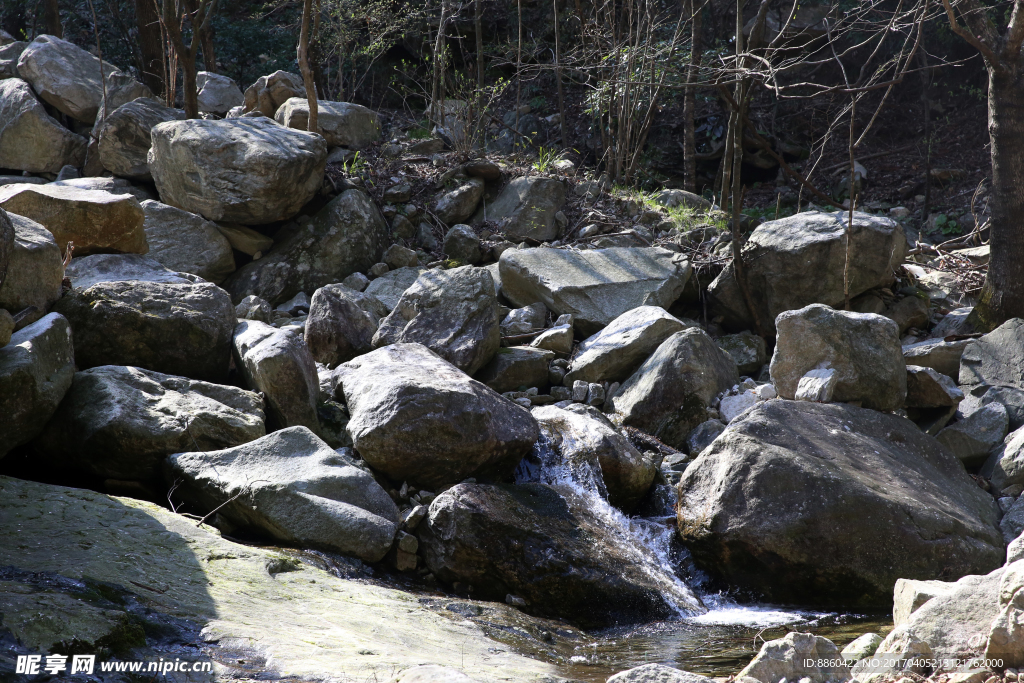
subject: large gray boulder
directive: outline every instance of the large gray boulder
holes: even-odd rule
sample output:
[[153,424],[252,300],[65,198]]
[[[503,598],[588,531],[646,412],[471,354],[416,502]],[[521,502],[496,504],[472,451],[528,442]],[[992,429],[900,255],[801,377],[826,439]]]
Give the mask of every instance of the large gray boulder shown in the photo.
[[170,270],[194,274],[216,284],[220,283],[236,269],[231,244],[214,223],[192,213],[152,200],[142,201],[144,216],[144,230],[149,248],[148,255]]
[[991,623],[985,650],[985,658],[1003,659],[1004,666],[1017,668],[1024,667],[1024,560],[1017,560],[1007,566],[1000,580],[997,605],[998,613]]
[[53,309],[68,318],[74,332],[76,365],[81,369],[105,365],[129,365],[164,373],[219,383],[226,378],[229,365],[232,333],[236,322],[234,308],[226,292],[211,283],[179,284],[139,281],[98,282],[85,289],[74,289],[60,300]]
[[75,370],[71,328],[65,317],[52,313],[14,333],[9,343],[0,349],[0,412],[4,417],[0,422],[0,459],[13,448],[30,441],[40,433],[55,411],[71,384]]
[[405,291],[413,285],[422,273],[426,272],[427,268],[419,267],[403,267],[388,272],[372,280],[364,291],[381,301],[389,312],[394,310]]
[[1001,446],[994,450],[981,470],[981,475],[990,480],[993,490],[997,492],[1014,485],[1024,485],[1024,428],[1019,428],[1006,436]]
[[149,182],[153,180],[148,165],[148,155],[151,145],[151,130],[155,125],[165,122],[185,119],[185,111],[166,107],[154,98],[143,97],[124,104],[111,112],[97,125],[98,153],[102,167],[117,176]]
[[539,484],[489,485],[463,483],[446,490],[431,503],[427,519],[418,528],[421,552],[428,568],[443,582],[473,585],[474,597],[503,601],[510,594],[526,602],[521,608],[533,614],[569,620],[587,628],[664,619],[684,612],[699,613],[704,611],[698,600],[666,577],[639,546],[623,542],[587,502],[574,496],[570,489]]
[[900,343],[898,326],[891,320],[879,315],[834,310],[822,304],[813,304],[800,309],[781,313],[776,321],[778,336],[770,367],[773,384],[781,397],[793,400],[801,378],[811,369],[831,369],[835,371],[836,381],[833,398],[841,402],[860,401],[866,407],[885,411],[897,409],[903,405],[907,392],[907,370]]
[[1024,319],[1014,318],[1007,321],[991,332],[967,344],[961,358],[959,384],[965,388],[979,385],[1008,386],[1024,390]]
[[306,98],[306,91],[303,84],[302,77],[296,74],[280,70],[262,77],[246,89],[243,95],[243,112],[258,111],[267,117],[273,118],[281,105],[289,99],[295,97]]
[[372,350],[372,341],[380,322],[389,313],[383,304],[372,295],[357,291],[340,284],[331,284],[316,290],[311,300],[309,312],[305,323],[304,340],[314,360],[331,368]]
[[372,467],[395,481],[405,481],[435,491],[470,477],[499,479],[510,476],[524,455],[529,452],[538,437],[538,425],[527,411],[471,378],[420,344],[397,344],[379,349],[337,367],[332,378],[336,398],[346,401],[351,418],[346,429],[357,451]]
[[131,195],[94,190],[84,190],[68,186],[19,184],[0,187],[0,208],[26,217],[42,225],[52,233],[59,247],[64,250],[69,242],[74,242],[74,256],[84,256],[96,253],[124,253],[145,254],[148,250],[143,224],[144,215],[139,201]]
[[[790,217],[763,223],[752,232],[743,248],[743,259],[750,292],[760,323],[768,329],[773,329],[779,313],[817,303],[840,308],[844,301],[844,275],[846,264],[846,234],[848,213],[803,212]],[[908,245],[901,226],[893,220],[855,211],[850,245],[849,296],[854,297],[870,289],[891,284],[895,270],[903,260]],[[707,289],[711,314],[725,316],[724,324],[731,329],[751,329],[753,323],[730,264]]]
[[316,408],[319,396],[319,383],[315,363],[303,339],[300,328],[279,328],[254,320],[244,320],[236,327],[232,341],[233,359],[247,387],[265,394],[268,424],[271,430],[303,425],[315,433],[320,431]]
[[737,676],[740,681],[746,676],[762,683],[777,683],[781,680],[817,683],[836,683],[849,678],[849,669],[842,662],[843,658],[836,645],[826,638],[809,633],[802,633],[793,631],[780,639],[765,642],[756,656]]
[[199,71],[196,75],[196,80],[199,111],[217,114],[223,116],[233,107],[242,105],[244,101],[243,93],[235,81],[224,75],[206,71]]
[[[348,102],[338,102],[318,100],[318,133],[323,136],[329,147],[342,147],[353,150],[362,150],[381,138],[381,129],[377,113],[364,106]],[[289,98],[279,106],[274,116],[277,122],[286,127],[304,131],[308,130],[309,108],[308,101],[305,96]]]
[[353,273],[366,271],[380,260],[389,241],[387,225],[373,201],[361,190],[352,189],[344,192],[330,202],[309,221],[292,232],[260,259],[241,268],[224,283],[236,303],[248,295],[256,295],[273,304],[281,303],[301,292],[312,292],[328,284],[339,282]]
[[[686,470],[679,485],[679,529],[699,566],[729,585],[746,589],[775,602],[889,606],[897,579],[942,579],[989,571],[1003,563],[1004,548],[995,501],[968,476],[961,465],[943,446],[903,418],[849,405],[774,400],[761,403],[735,420]],[[779,504],[781,491],[788,504]]]
[[9,78],[0,81],[0,168],[16,169],[33,173],[56,173],[65,165],[79,167],[84,163],[87,141],[62,126],[48,114],[42,104],[38,102],[26,82],[17,78]]
[[420,343],[468,374],[474,374],[493,358],[500,346],[501,338],[493,280],[486,269],[464,266],[450,270],[430,270],[423,273],[410,288],[405,291],[395,309],[382,321],[373,339],[373,346],[377,348],[398,343]]
[[149,256],[133,254],[96,254],[82,258],[75,258],[68,265],[65,272],[75,290],[82,290],[103,282],[140,281],[168,284],[194,284],[203,281],[199,277],[191,274],[172,271]]
[[176,492],[183,499],[205,513],[217,510],[216,523],[224,530],[244,529],[283,543],[343,553],[371,562],[380,561],[391,547],[397,529],[398,510],[393,501],[368,472],[356,466],[354,461],[335,451],[304,427],[290,427],[243,445],[218,451],[179,453],[168,458],[166,472],[167,482],[182,481]]
[[6,270],[6,275],[0,282],[0,307],[16,314],[29,306],[36,306],[39,318],[60,298],[64,273],[61,251],[50,232],[34,221],[14,213],[7,213],[0,209],[0,222],[5,215],[13,226],[14,238]]
[[122,105],[140,97],[153,97],[153,93],[144,85],[138,82],[109,63],[102,63],[103,83],[100,77],[101,66],[98,58],[70,42],[50,35],[39,35],[28,45],[19,58],[17,69],[20,77],[29,83],[41,99],[65,114],[86,124],[92,124],[103,111],[103,101],[106,96],[106,114],[110,113]]
[[523,387],[529,388],[533,387],[542,388],[549,384],[549,364],[556,357],[553,351],[526,346],[500,347],[491,361],[475,374],[476,379],[500,393],[518,390]]
[[668,309],[680,295],[693,269],[684,256],[658,248],[615,248],[579,251],[546,248],[505,250],[499,261],[502,294],[514,305],[520,307],[541,301],[556,314],[573,314],[577,328],[585,335],[592,335],[624,313],[640,306],[651,305]]
[[972,468],[983,465],[993,451],[1001,445],[1008,432],[1009,420],[1005,407],[997,402],[993,402],[972,413],[964,419],[942,429],[936,436],[937,440],[947,447],[953,455],[963,462],[966,467]]
[[706,408],[718,394],[738,383],[738,373],[734,361],[700,328],[688,328],[674,334],[664,341],[650,357],[623,383],[618,391],[608,402],[611,410],[623,415],[623,424],[634,427],[653,435],[674,448],[684,449],[689,432],[707,419]]
[[18,78],[17,62],[21,54],[28,45],[26,41],[14,41],[4,44],[0,40],[0,79],[7,79]]
[[497,223],[499,231],[515,241],[526,239],[541,241],[550,241],[558,238],[561,228],[554,215],[563,208],[565,201],[565,184],[557,179],[539,176],[514,178],[501,192],[495,200],[479,210],[473,218],[474,224],[485,220]]
[[235,119],[170,121],[156,125],[151,131],[152,143],[148,159],[149,167],[162,201],[216,221],[236,222],[249,225],[275,222],[292,217],[314,196],[321,186],[326,162],[327,146],[319,135],[292,130],[261,117]]
[[129,180],[122,178],[99,176],[86,176],[88,177],[69,178],[48,183],[53,187],[67,187],[82,190],[98,190],[117,195],[122,194],[128,194],[134,197],[140,202],[157,198],[155,193],[138,184],[132,184]]
[[913,365],[931,368],[955,380],[959,378],[960,363],[963,352],[966,347],[973,340],[967,339],[949,342],[938,339],[931,339],[904,346],[903,352],[907,365]]
[[[471,178],[464,184],[443,194],[437,201],[434,207],[434,213],[441,222],[449,226],[455,226],[469,220],[477,209],[483,196],[485,184],[481,178]],[[450,257],[458,260],[458,256],[448,252],[454,250],[449,246],[446,250],[446,254]],[[447,236],[445,242],[448,247],[449,240]],[[463,262],[472,262],[467,259]]]
[[101,366],[76,373],[67,394],[35,445],[46,462],[53,467],[88,473],[106,479],[151,481],[160,477],[160,465],[169,454],[193,450],[217,450],[249,442],[265,435],[263,400],[258,394],[237,388],[172,376],[133,367]]
[[657,306],[639,306],[615,318],[604,329],[581,342],[565,377],[566,386],[577,380],[592,382],[621,382],[627,378],[671,335],[689,326]]

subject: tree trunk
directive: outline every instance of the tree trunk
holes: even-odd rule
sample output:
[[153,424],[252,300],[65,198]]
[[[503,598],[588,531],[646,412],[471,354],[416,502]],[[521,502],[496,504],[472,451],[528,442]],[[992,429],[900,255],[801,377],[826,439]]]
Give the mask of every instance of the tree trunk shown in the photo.
[[63,38],[63,34],[59,11],[59,5],[58,0],[44,0],[44,20],[46,32],[59,38]]
[[152,0],[135,0],[135,9],[138,33],[138,39],[141,50],[143,65],[142,75],[144,82],[158,97],[164,93],[164,57],[162,47],[164,43],[155,6]]
[[307,130],[311,132],[318,132],[318,110],[317,93],[312,70],[309,63],[310,25],[312,9],[312,0],[304,0],[302,21],[297,51],[297,59],[303,78],[304,86],[306,90],[309,112]]
[[702,32],[701,9],[697,0],[686,0],[686,6],[690,13],[691,19],[691,54],[689,68],[687,74],[687,82],[690,86],[684,91],[684,189],[691,192],[697,192],[696,181],[696,144],[695,140],[696,88],[692,86],[699,80],[698,72],[701,59],[702,45]]
[[990,67],[988,101],[992,172],[992,187],[990,196],[991,222],[990,256],[989,269],[979,302],[969,319],[979,331],[990,331],[1010,318],[1024,316],[1024,154],[1020,142],[1024,137],[1024,79],[1018,66],[1003,72],[996,72]]
[[189,50],[182,50],[182,54],[178,54],[183,78],[183,104],[187,119],[197,119],[201,118],[198,107],[198,100],[197,95],[198,91],[196,79],[197,72],[195,59],[194,55],[189,54]]
[[[192,41],[195,41],[198,37],[203,56],[204,70],[210,72],[217,72],[216,61],[212,31],[208,23],[205,26],[196,28]],[[188,13],[194,17],[199,8],[198,0],[186,0],[186,9]]]

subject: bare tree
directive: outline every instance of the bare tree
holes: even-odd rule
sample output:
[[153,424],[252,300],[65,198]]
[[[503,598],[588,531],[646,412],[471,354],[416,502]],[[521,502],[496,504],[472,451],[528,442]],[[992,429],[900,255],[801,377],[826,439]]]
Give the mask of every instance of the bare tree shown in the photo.
[[310,31],[311,15],[313,11],[312,0],[304,0],[300,34],[297,49],[297,60],[302,74],[307,96],[309,112],[307,130],[311,132],[318,132],[318,111],[317,92],[314,78],[309,59]]
[[[161,11],[161,21],[175,54],[180,62],[183,78],[183,103],[187,118],[199,118],[196,79],[196,61],[201,42],[198,35],[206,28],[215,8],[217,0],[197,0],[195,12],[188,11],[185,0],[162,0]],[[186,22],[190,28],[189,43],[185,44]]]
[[135,0],[135,11],[138,36],[142,62],[142,78],[146,85],[158,96],[163,94],[165,85],[164,81],[163,48],[164,41],[161,33],[160,22],[156,6],[152,0]]

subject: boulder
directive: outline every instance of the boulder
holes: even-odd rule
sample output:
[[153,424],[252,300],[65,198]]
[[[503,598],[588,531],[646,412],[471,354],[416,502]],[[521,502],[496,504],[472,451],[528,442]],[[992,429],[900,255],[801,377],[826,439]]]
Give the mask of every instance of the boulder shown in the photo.
[[394,344],[359,357],[335,369],[333,377],[336,398],[346,401],[351,417],[347,431],[361,457],[376,470],[396,481],[404,481],[434,491],[469,477],[501,479],[510,475],[538,438],[538,426],[529,413],[484,385],[474,380],[420,344]]
[[8,214],[0,208],[0,221],[6,215],[13,226],[14,239],[5,276],[0,283],[0,307],[16,314],[28,306],[35,306],[40,317],[61,297],[64,272],[61,251],[50,232],[40,224],[17,214]]
[[[753,304],[760,322],[766,329],[774,330],[779,313],[817,303],[840,308],[844,301],[844,274],[846,263],[845,238],[848,214],[844,211],[835,213],[805,212],[790,217],[763,223],[750,234],[743,248],[743,258]],[[849,296],[854,297],[870,289],[892,284],[894,271],[902,262],[908,245],[902,228],[895,221],[855,211],[851,238],[849,277]],[[754,326],[730,264],[708,287],[710,315],[723,316],[726,328],[741,330]]]
[[147,200],[141,203],[145,215],[144,228],[149,249],[149,256],[171,270],[194,274],[217,285],[235,270],[234,256],[229,242],[214,223],[195,214],[155,201]]
[[835,683],[849,678],[849,668],[839,663],[843,658],[837,647],[828,639],[808,633],[802,633],[793,631],[782,638],[763,643],[759,652],[749,664],[737,674],[737,678],[749,677],[761,683],[777,683],[781,680],[817,683]]
[[497,392],[502,393],[533,387],[544,388],[549,384],[549,364],[555,357],[555,352],[526,346],[500,347],[489,363],[476,373],[475,378]]
[[746,410],[758,403],[758,398],[754,390],[747,390],[743,390],[738,393],[722,397],[718,408],[721,421],[728,424],[742,415]]
[[387,225],[373,201],[361,190],[352,189],[342,193],[328,203],[308,222],[300,226],[275,245],[271,252],[241,268],[223,284],[236,302],[253,293],[273,304],[288,300],[299,292],[312,292],[328,284],[339,282],[352,273],[366,271],[380,260],[389,240]]
[[984,655],[986,658],[1001,659],[1004,667],[1024,667],[1024,561],[1019,560],[1007,566],[1000,581],[997,606],[999,611],[991,624],[989,631]]
[[764,366],[767,361],[766,345],[764,339],[748,331],[744,331],[736,334],[723,335],[716,340],[717,344],[734,360],[740,373],[744,375],[753,376]]
[[903,346],[903,352],[905,360],[908,366],[913,365],[931,368],[955,380],[959,378],[959,373],[961,357],[965,348],[973,340],[967,339],[950,342],[940,340],[932,339]]
[[153,93],[145,86],[105,61],[102,65],[103,83],[100,78],[101,65],[98,58],[70,42],[50,35],[39,35],[23,51],[18,61],[18,75],[28,82],[41,99],[65,114],[86,124],[93,124],[99,114],[103,113],[105,96],[105,113],[109,114],[124,104],[141,97],[153,97]]
[[382,302],[389,312],[394,310],[406,290],[410,288],[427,269],[420,267],[408,267],[392,270],[372,280],[364,289],[364,293],[372,295]]
[[911,615],[924,604],[934,597],[948,595],[954,588],[955,584],[946,581],[930,580],[925,581],[905,579],[899,579],[894,586],[893,607],[893,618],[894,626],[898,627],[909,622]]
[[274,243],[273,239],[246,226],[237,224],[222,223],[216,224],[221,233],[227,238],[232,248],[249,256],[263,255],[270,250]]
[[844,647],[841,653],[845,660],[855,662],[873,656],[884,639],[879,635],[875,633],[865,633],[852,641]]
[[725,424],[721,421],[717,419],[710,419],[702,423],[692,430],[686,439],[686,450],[691,456],[695,457],[704,451],[725,429]]
[[16,169],[33,173],[56,173],[65,165],[80,166],[84,163],[87,141],[63,127],[47,113],[43,105],[37,101],[28,84],[17,78],[8,78],[0,81],[0,168]]
[[24,41],[14,41],[6,44],[0,45],[0,79],[10,79],[19,77],[17,69],[17,62],[28,43]]
[[[727,583],[781,603],[889,606],[897,579],[942,579],[991,570],[1003,563],[1004,545],[997,526],[998,510],[993,499],[972,480],[951,453],[904,418],[850,405],[773,400],[761,403],[733,422],[687,469],[679,485],[679,527],[698,566]],[[779,505],[779,490],[793,504]]]
[[383,256],[383,261],[390,269],[394,269],[406,267],[414,267],[419,266],[419,257],[415,251],[397,244],[392,244],[385,252]]
[[897,323],[901,335],[911,328],[925,328],[929,322],[929,299],[926,295],[911,295],[903,298],[885,309],[882,314]]
[[159,372],[213,382],[221,382],[226,378],[229,365],[232,333],[235,326],[234,308],[226,292],[211,283],[175,284],[141,281],[110,281],[94,284],[85,289],[75,289],[60,300],[53,309],[68,318],[74,334],[76,365],[81,369],[105,365],[129,365]]
[[352,555],[369,562],[379,562],[391,547],[397,528],[398,510],[393,501],[368,472],[356,466],[353,460],[337,452],[304,427],[290,427],[246,444],[218,451],[177,453],[167,459],[166,474],[169,482],[182,479],[177,495],[206,513],[216,509],[222,527],[229,531],[240,528],[252,531],[280,542]]
[[258,111],[268,118],[273,118],[281,105],[289,99],[295,97],[306,98],[306,93],[301,76],[280,70],[271,74],[261,77],[245,90],[243,97],[243,113]]
[[322,184],[327,152],[326,144],[320,136],[286,128],[264,118],[170,121],[152,128],[152,145],[149,155],[149,167],[162,202],[202,215],[210,220],[256,224],[270,223],[291,218],[316,194]]
[[388,313],[383,304],[372,295],[357,291],[340,284],[325,285],[314,292],[305,326],[304,336],[305,342],[315,361],[331,368],[372,350],[372,340],[380,322]]
[[922,663],[937,656],[927,643],[909,632],[905,627],[897,627],[891,631],[879,645],[874,657],[862,660],[854,665],[850,672],[854,680],[870,683],[877,681],[897,681],[905,677],[907,673],[924,677],[931,668]]
[[136,180],[151,182],[152,178],[148,164],[148,155],[151,145],[151,129],[160,123],[185,119],[185,111],[166,107],[154,98],[143,97],[124,104],[111,112],[97,126],[99,160],[104,168],[115,175]]
[[532,414],[538,423],[542,434],[566,466],[573,470],[591,471],[606,492],[609,503],[627,512],[634,511],[651,487],[658,469],[652,458],[642,453],[625,437],[600,420],[584,413],[566,410],[553,406],[533,408]]
[[557,324],[546,330],[536,337],[530,344],[532,347],[552,351],[562,357],[568,357],[572,351],[574,335],[572,323],[566,324]]
[[[442,195],[437,201],[434,208],[434,213],[441,222],[447,225],[452,226],[463,223],[471,218],[479,205],[484,192],[485,184],[483,180],[478,178],[471,178],[464,184]],[[449,241],[446,235],[445,244]]]
[[98,190],[108,192],[112,194],[130,194],[140,202],[155,199],[155,193],[139,185],[133,185],[128,179],[102,176],[96,177],[70,178],[55,181],[49,184],[54,187],[69,187],[81,190]]
[[707,419],[706,408],[717,395],[739,382],[735,362],[700,328],[687,328],[670,336],[656,350],[622,385],[610,400],[610,408],[623,416],[623,424],[637,428],[654,436],[674,448],[683,449],[688,432]]
[[250,295],[244,299],[235,308],[235,314],[237,319],[242,320],[255,320],[266,323],[273,323],[273,309],[269,303],[258,297]]
[[551,241],[558,237],[562,229],[555,217],[565,204],[565,186],[562,181],[542,176],[525,176],[514,179],[505,187],[494,201],[479,209],[472,219],[473,223],[488,221],[496,223],[499,231],[514,241],[529,239],[539,241]]
[[983,467],[980,474],[989,480],[994,491],[1001,491],[1008,487],[1016,485],[1024,485],[1024,428],[1019,428],[1006,436],[1002,444],[993,451]]
[[959,384],[965,388],[983,384],[997,386],[1001,385],[1024,389],[1024,319],[1014,318],[1007,321],[991,332],[967,344],[962,354],[959,377]]
[[685,329],[688,325],[669,314],[661,307],[644,305],[630,310],[617,317],[600,331],[581,342],[566,375],[567,386],[577,380],[592,382],[623,382],[671,335]]
[[97,253],[124,253],[145,254],[148,250],[144,229],[144,215],[139,201],[130,195],[109,193],[103,191],[83,190],[67,186],[22,184],[0,187],[0,207],[35,221],[51,232],[58,246],[64,251],[68,242],[74,242],[75,256],[84,256]]
[[500,334],[494,285],[489,272],[485,269],[465,266],[448,270],[429,270],[423,273],[410,288],[406,290],[393,311],[383,320],[373,338],[374,348],[400,343],[415,343],[422,344],[469,375],[474,374],[491,360],[500,347]]
[[499,267],[503,294],[514,306],[524,306],[540,301],[557,314],[573,314],[577,328],[585,335],[593,335],[623,313],[644,305],[658,306],[667,309],[678,299],[693,269],[684,256],[658,248],[615,248],[579,251],[545,248],[507,250],[500,256]]
[[1024,496],[1019,496],[1005,512],[1000,522],[1000,528],[1002,531],[1004,542],[1008,545],[1012,542],[1024,532]]
[[715,207],[711,202],[694,193],[679,189],[664,189],[653,199],[656,203],[669,209],[680,208],[686,208],[706,212],[711,210]]
[[1009,423],[1006,408],[998,403],[990,403],[965,418],[943,429],[935,437],[968,467],[976,467],[982,465],[994,449],[1001,445],[1007,434]]
[[906,407],[923,408],[950,407],[958,405],[964,397],[963,393],[951,378],[931,368],[912,365],[907,365],[907,386]]
[[907,391],[907,374],[896,324],[889,319],[879,315],[837,311],[820,304],[813,304],[800,309],[780,314],[776,322],[778,336],[770,367],[771,377],[780,397],[794,399],[799,381],[810,369],[834,369],[836,376],[834,400],[842,402],[861,401],[865,407],[886,411],[903,406]]
[[76,373],[67,394],[35,445],[47,465],[58,469],[85,472],[106,479],[151,481],[159,478],[161,464],[168,455],[189,450],[217,450],[242,444],[265,436],[263,399],[257,394],[234,387],[207,383],[131,367],[117,366],[100,366]]
[[714,679],[661,664],[645,664],[643,665],[620,672],[608,678],[607,683],[713,683]]
[[199,111],[217,114],[223,116],[232,108],[243,104],[244,98],[241,90],[234,80],[224,75],[206,71],[199,71],[196,75],[196,83],[198,90],[198,103]]
[[60,315],[52,313],[14,333],[7,345],[0,348],[0,413],[5,417],[0,422],[0,459],[13,448],[28,442],[41,433],[71,385],[75,370],[71,328],[66,319]]
[[65,273],[75,290],[84,290],[96,284],[106,282],[141,281],[168,284],[192,284],[203,282],[199,277],[191,274],[171,271],[151,257],[134,254],[96,254],[82,258],[75,258],[68,264]]
[[461,264],[477,264],[482,260],[481,241],[470,226],[462,224],[456,224],[446,233],[443,242],[443,253],[451,260]]
[[[324,137],[329,148],[342,147],[352,150],[362,150],[381,139],[381,128],[377,113],[364,106],[348,102],[338,102],[318,100],[318,133]],[[276,121],[286,127],[304,131],[308,130],[309,108],[307,97],[291,97],[281,104],[274,115]]]
[[540,484],[492,485],[462,483],[447,490],[431,503],[427,519],[418,527],[421,554],[432,573],[444,583],[458,582],[472,586],[474,597],[501,601],[508,595],[518,596],[525,603],[521,608],[529,613],[569,620],[587,628],[664,619],[683,612],[702,613],[700,602],[685,590],[652,570],[652,560],[640,547],[623,543],[602,517],[569,489]]
[[317,433],[320,428],[317,413],[319,394],[319,382],[315,363],[302,337],[301,328],[288,327],[279,329],[256,320],[244,320],[236,326],[232,342],[233,360],[246,386],[263,394],[266,400],[267,422],[271,431],[288,427],[303,426]]
[[1011,386],[993,386],[983,384],[964,387],[965,397],[957,407],[957,418],[962,420],[989,403],[1001,403],[1006,410],[1009,420],[1009,429],[1014,430],[1024,426],[1024,389]]
[[[502,336],[513,336],[524,335],[545,328],[547,310],[543,303],[538,302],[527,306],[510,310],[500,324]],[[493,270],[489,270],[493,278]]]

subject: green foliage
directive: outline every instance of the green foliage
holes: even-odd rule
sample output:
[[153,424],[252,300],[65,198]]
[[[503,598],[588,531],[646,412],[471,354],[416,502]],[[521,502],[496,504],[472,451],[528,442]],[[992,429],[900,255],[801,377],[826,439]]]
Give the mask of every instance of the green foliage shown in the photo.
[[553,163],[558,160],[564,158],[565,152],[541,146],[538,150],[538,159],[533,164],[533,169],[541,173],[544,173],[549,171]]
[[234,79],[243,90],[261,76],[279,70],[297,72],[296,53],[296,34],[287,28],[286,22],[299,20],[299,9],[285,7],[282,11],[271,16],[257,14],[245,17],[232,17],[216,13],[211,19],[218,62],[223,73]]

